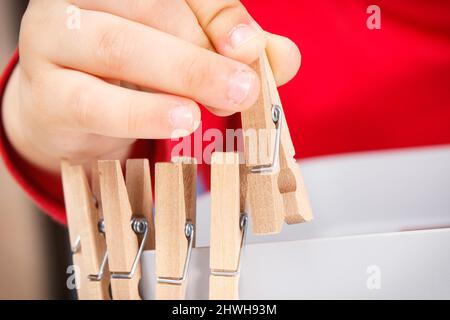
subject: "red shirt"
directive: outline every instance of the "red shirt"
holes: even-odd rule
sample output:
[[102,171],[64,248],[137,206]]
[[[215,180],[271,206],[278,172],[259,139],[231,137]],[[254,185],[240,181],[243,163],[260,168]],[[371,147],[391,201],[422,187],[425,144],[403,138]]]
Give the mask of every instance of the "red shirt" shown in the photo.
[[[400,0],[394,1],[376,1],[381,10],[381,30],[369,30],[365,22],[370,15],[365,11],[373,1],[329,0],[315,1],[246,0],[242,1],[254,17],[267,31],[287,36],[296,42],[302,52],[302,67],[298,76],[288,84],[279,89],[293,140],[299,158],[351,152],[441,144],[450,144],[450,2],[445,0],[439,1]],[[66,223],[60,177],[52,176],[28,164],[17,154],[8,141],[2,127],[0,133],[0,150],[7,167],[18,182],[42,210],[61,223]],[[149,157],[153,162],[168,160],[171,142],[163,141],[138,141],[134,157]],[[218,128],[222,130],[239,126],[239,117],[218,118],[203,110],[203,129]],[[17,52],[4,73],[0,83],[0,94],[2,97],[5,85],[18,59]],[[207,165],[202,165],[200,170],[207,183],[209,175]]]

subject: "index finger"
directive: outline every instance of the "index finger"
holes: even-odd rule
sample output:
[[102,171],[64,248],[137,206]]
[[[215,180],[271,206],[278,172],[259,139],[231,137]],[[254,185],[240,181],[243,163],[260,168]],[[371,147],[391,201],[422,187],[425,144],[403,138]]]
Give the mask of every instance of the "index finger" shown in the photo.
[[51,45],[48,49],[52,62],[71,68],[99,76],[103,78],[123,80],[143,87],[150,88],[180,96],[187,97],[200,103],[215,108],[235,112],[244,110],[252,106],[257,98],[260,87],[257,75],[249,66],[192,44],[176,37],[138,23],[105,13],[85,10],[81,10],[82,14],[83,27],[78,30],[67,30],[56,34],[60,37],[57,42],[58,46]]

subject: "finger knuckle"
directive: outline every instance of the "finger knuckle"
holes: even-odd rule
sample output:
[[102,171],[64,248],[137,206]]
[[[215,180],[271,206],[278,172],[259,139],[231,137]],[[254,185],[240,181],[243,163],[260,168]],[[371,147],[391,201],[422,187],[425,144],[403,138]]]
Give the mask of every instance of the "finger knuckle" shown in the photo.
[[109,70],[120,73],[127,67],[128,59],[131,55],[134,47],[132,39],[129,36],[130,33],[125,29],[120,27],[112,27],[101,31],[99,34],[96,55],[102,64]]
[[139,132],[143,132],[149,125],[148,120],[143,114],[137,106],[133,99],[128,99],[127,106],[126,105],[127,111],[127,136],[136,136]]
[[216,7],[207,10],[206,5],[203,10],[205,10],[202,21],[202,25],[205,30],[209,29],[213,23],[217,20],[217,18],[228,14],[229,12],[233,12],[237,9],[241,9],[239,0],[222,0],[209,4]]
[[211,72],[209,65],[206,60],[201,57],[201,55],[195,55],[184,60],[180,66],[181,73],[182,84],[188,93],[192,91],[197,92],[199,88],[206,87],[207,83],[210,78]]
[[83,85],[79,85],[73,87],[69,94],[68,102],[69,108],[73,113],[73,125],[80,128],[86,128],[90,126],[92,122],[92,114],[89,102],[92,98],[90,90]]

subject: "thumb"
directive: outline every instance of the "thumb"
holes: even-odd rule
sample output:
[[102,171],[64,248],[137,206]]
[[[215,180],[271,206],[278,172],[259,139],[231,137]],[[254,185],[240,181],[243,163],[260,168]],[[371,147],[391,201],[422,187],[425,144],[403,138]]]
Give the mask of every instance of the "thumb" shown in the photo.
[[262,29],[250,15],[242,4],[237,0],[216,0],[212,1],[198,0],[187,0],[187,2],[196,16],[201,26],[211,41],[218,53],[236,60],[249,64],[257,59],[266,46],[267,37],[265,33]]

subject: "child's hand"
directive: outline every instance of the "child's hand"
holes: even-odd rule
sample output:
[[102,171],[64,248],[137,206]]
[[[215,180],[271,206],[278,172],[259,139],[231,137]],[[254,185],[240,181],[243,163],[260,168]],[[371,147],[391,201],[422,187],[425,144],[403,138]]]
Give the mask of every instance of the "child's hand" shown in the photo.
[[[248,14],[239,1],[220,0],[32,0],[22,22],[19,48],[21,60],[9,83],[4,102],[4,124],[12,144],[29,161],[45,169],[58,171],[61,157],[84,163],[97,158],[125,159],[135,139],[152,139],[171,138],[175,129],[183,129],[185,135],[194,131],[200,120],[199,102],[218,115],[228,115],[249,108],[255,101],[259,91],[257,75],[245,64],[255,60],[268,41],[268,51],[279,84],[289,81],[296,73],[300,64],[300,56],[297,48],[287,39],[265,33]],[[77,12],[70,4],[81,7],[79,18]]]

